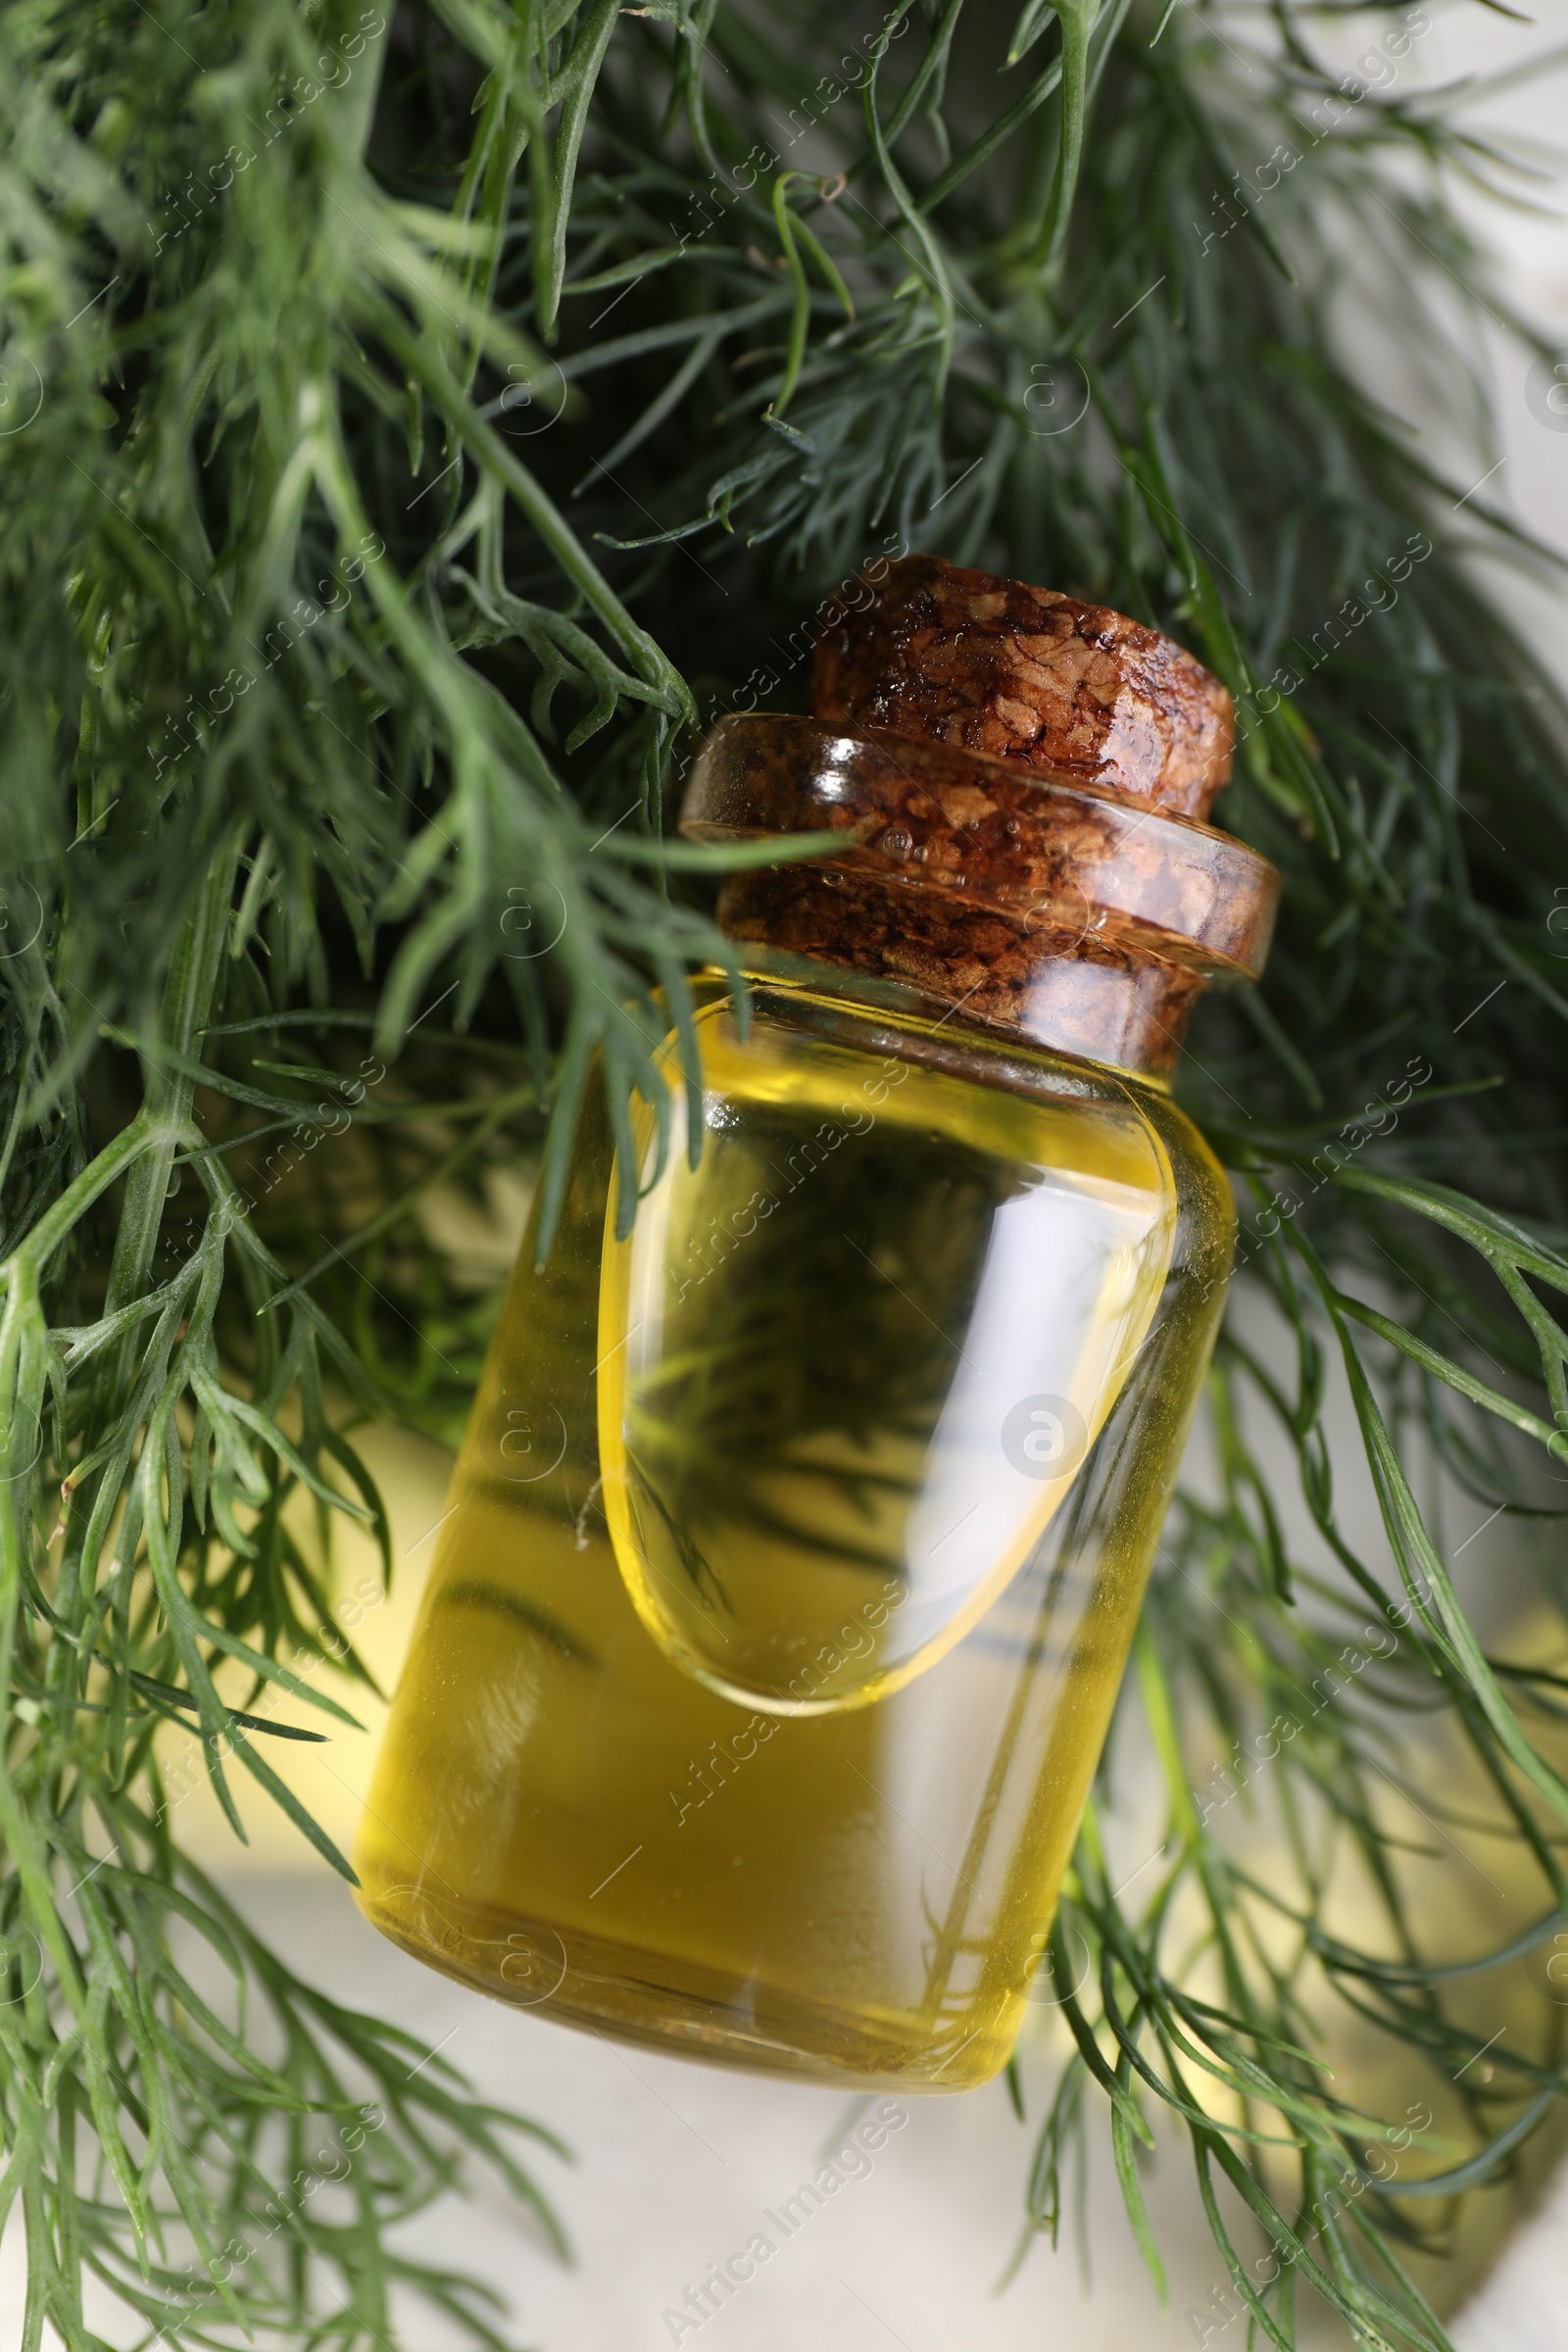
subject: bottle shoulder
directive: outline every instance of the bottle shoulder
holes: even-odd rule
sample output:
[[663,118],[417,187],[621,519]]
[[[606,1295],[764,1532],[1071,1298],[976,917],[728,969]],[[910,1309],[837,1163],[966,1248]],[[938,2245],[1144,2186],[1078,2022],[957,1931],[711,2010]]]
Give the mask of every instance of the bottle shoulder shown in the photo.
[[[966,1024],[959,1010],[943,1017],[923,1008],[753,975],[747,1028],[741,1031],[759,1060],[774,1050],[784,1061],[793,1058],[785,1042],[791,1035],[821,1041],[876,1066],[886,1062],[946,1077],[987,1095],[1034,1104],[1059,1115],[1076,1107],[1115,1122],[1137,1124],[1171,1161],[1183,1187],[1230,1200],[1229,1184],[1208,1143],[1163,1082]],[[699,984],[700,1019],[720,1020],[737,1005],[734,988],[716,975]]]

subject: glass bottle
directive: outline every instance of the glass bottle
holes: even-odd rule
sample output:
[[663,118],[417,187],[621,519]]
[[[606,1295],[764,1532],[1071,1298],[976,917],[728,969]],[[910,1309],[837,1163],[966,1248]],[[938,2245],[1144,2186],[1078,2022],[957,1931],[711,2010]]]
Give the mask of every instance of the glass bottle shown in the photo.
[[[1278,880],[1261,858],[1201,821],[1230,760],[1229,697],[1183,650],[1116,614],[924,557],[885,567],[819,641],[810,716],[725,718],[693,765],[681,826],[698,840],[813,837],[811,858],[732,874],[718,908],[752,981],[746,1006],[717,972],[696,986],[701,1096],[660,1168],[651,1114],[637,1136],[641,1199],[629,1238],[617,1239],[616,1171],[603,1108],[583,1112],[561,1230],[543,1268],[524,1241],[476,1401],[421,1615],[385,1737],[357,1852],[366,1915],[412,1953],[491,1993],[594,2030],[730,2064],[907,2090],[969,2088],[1009,2055],[1106,1727],[1229,1275],[1235,1217],[1222,1170],[1169,1095],[1168,1076],[1196,994],[1261,970]],[[665,1049],[675,1099],[687,1103],[675,1036]]]

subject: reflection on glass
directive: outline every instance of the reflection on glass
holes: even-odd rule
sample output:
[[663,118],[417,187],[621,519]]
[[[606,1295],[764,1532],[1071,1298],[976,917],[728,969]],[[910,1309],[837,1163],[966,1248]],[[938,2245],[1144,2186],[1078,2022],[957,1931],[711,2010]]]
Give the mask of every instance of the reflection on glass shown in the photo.
[[697,1167],[678,1150],[646,1193],[630,1240],[616,1243],[611,1206],[600,1315],[600,1448],[610,1528],[630,1593],[651,1633],[681,1664],[731,1697],[782,1711],[866,1703],[930,1666],[973,1624],[1039,1543],[1112,1403],[1152,1321],[1168,1270],[1175,1205],[1169,1160],[1131,1102],[1035,1102],[901,1061],[866,1068],[861,1054],[763,1019],[743,1047],[724,1007],[700,1022],[705,1130]]

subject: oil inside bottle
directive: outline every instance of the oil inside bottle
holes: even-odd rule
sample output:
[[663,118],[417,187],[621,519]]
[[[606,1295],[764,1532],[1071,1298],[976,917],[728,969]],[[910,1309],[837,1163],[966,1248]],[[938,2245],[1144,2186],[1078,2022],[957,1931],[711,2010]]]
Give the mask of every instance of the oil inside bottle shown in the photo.
[[[805,999],[789,1024],[760,1015],[744,1048],[724,1021],[701,1022],[715,1145],[727,1114],[783,1161],[767,1183],[779,1206],[719,1251],[709,1205],[664,1293],[695,1277],[680,1309],[764,1275],[744,1253],[798,1226],[772,1268],[775,1324],[797,1352],[763,1359],[747,1412],[815,1411],[785,1426],[793,1446],[828,1428],[852,1464],[922,1461],[971,1342],[969,1324],[929,1327],[971,1290],[999,1211],[1046,1175],[1084,1179],[1084,1198],[1164,1201],[1165,1167],[1175,1170],[1179,1211],[1171,1276],[1144,1344],[1132,1309],[1121,1346],[1136,1349],[1102,1438],[1014,1578],[941,1661],[870,1705],[779,1709],[734,1700],[676,1662],[634,1606],[607,1526],[597,1393],[612,1371],[601,1332],[611,1141],[601,1105],[584,1112],[559,1236],[543,1269],[525,1240],[492,1347],[355,1852],[366,1915],[414,1954],[505,2000],[666,2050],[844,2082],[960,2092],[1004,2065],[1029,1999],[1066,1989],[1038,1975],[1044,1938],[1106,1725],[1218,1304],[1234,1223],[1228,1186],[1180,1114],[1155,1091],[1043,1056],[1033,1099],[863,1052],[825,1061],[805,1030]],[[837,1544],[854,1531],[853,1565],[821,1567],[844,1600],[812,1663],[831,1696],[842,1663],[865,1681],[868,1640],[899,1626],[909,1511],[867,1477],[864,1505],[817,1481],[793,1491]],[[862,1285],[848,1332],[829,1323],[858,1251],[826,1237],[847,1232],[895,1278]],[[860,1431],[843,1402],[862,1375],[889,1397]],[[760,1504],[742,1481],[713,1522],[723,1535]],[[1023,1432],[1049,1457],[1055,1433],[1033,1421]],[[853,1183],[847,1152],[880,1140]],[[711,1396],[700,1432],[729,1427]],[[790,1360],[800,1408],[775,1367]]]
[[862,1052],[760,1014],[744,1042],[722,1001],[700,1014],[702,1152],[672,1150],[661,1174],[646,1136],[645,1190],[630,1238],[616,1240],[614,1200],[607,1211],[598,1342],[599,1455],[613,1551],[640,1618],[668,1656],[724,1697],[778,1714],[858,1708],[901,1687],[958,1642],[1040,1544],[1148,1335],[1167,1276],[1175,1220],[1173,1176],[1163,1147],[1131,1100],[1042,1101]]

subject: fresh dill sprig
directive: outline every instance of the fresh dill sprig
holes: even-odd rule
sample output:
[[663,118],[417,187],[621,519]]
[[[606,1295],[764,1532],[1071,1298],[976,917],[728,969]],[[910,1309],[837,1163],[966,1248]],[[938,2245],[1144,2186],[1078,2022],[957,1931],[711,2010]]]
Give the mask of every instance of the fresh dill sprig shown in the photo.
[[[23,2346],[97,2347],[82,2283],[109,2286],[145,2343],[384,2344],[404,2289],[432,2298],[481,2345],[511,2340],[484,2296],[398,2253],[392,2230],[478,2157],[537,2200],[505,2133],[445,2065],[310,1990],[184,1853],[152,1731],[190,1718],[230,1822],[235,1762],[344,1870],[267,1738],[345,1711],[313,1678],[331,1656],[330,1524],[385,1518],[349,1430],[372,1412],[450,1434],[470,1392],[495,1301],[459,1280],[420,1217],[425,1197],[540,1149],[549,1231],[585,1090],[600,1084],[623,1150],[634,1093],[666,1109],[653,1055],[698,962],[722,959],[697,854],[668,844],[668,803],[701,714],[798,699],[808,615],[869,555],[915,546],[1097,598],[1175,632],[1232,687],[1243,743],[1221,816],[1284,869],[1285,920],[1264,990],[1202,1012],[1183,1085],[1244,1193],[1243,1280],[1288,1333],[1291,1373],[1232,1314],[1213,1376],[1218,1494],[1183,1501],[1166,1533],[1133,1678],[1170,1788],[1162,1877],[1118,1895],[1092,1811],[1052,1948],[1074,2046],[1026,2185],[1030,2229],[1055,2229],[1062,2143],[1102,2093],[1135,2230],[1158,2276],[1136,2162],[1155,2104],[1185,2122],[1249,2341],[1294,2342],[1300,2286],[1364,2345],[1444,2343],[1413,2275],[1465,2187],[1502,2178],[1563,2094],[1562,2057],[1539,2016],[1482,2075],[1470,1987],[1539,1964],[1567,1924],[1560,1687],[1541,1659],[1489,1659],[1467,1623],[1411,1484],[1425,1457],[1486,1505],[1552,1529],[1568,1438],[1561,1162],[1568,739],[1563,706],[1471,572],[1477,551],[1548,563],[1478,485],[1448,481],[1348,360],[1353,299],[1422,354],[1485,469],[1494,457],[1468,324],[1498,298],[1447,193],[1458,174],[1527,196],[1529,176],[1464,125],[1485,85],[1427,91],[1423,7],[1360,10],[1350,70],[1324,54],[1344,13],[1276,0],[832,6],[295,0],[35,0],[0,18],[4,412],[0,414],[4,1120],[0,1155],[0,2220],[20,2203],[32,2279]],[[1529,1933],[1496,1951],[1434,1957],[1409,1905],[1398,1721],[1425,1713],[1464,1748],[1491,1813],[1429,1815],[1450,1844],[1501,1843],[1538,1888]],[[1335,2089],[1314,2051],[1334,1993],[1437,2102],[1419,2128]],[[1258,1870],[1203,1761],[1268,1740],[1288,1876]],[[1332,1576],[1291,1559],[1262,1423],[1286,1445]],[[1325,1892],[1348,1846],[1381,1906],[1363,1948],[1325,1924]],[[1398,1583],[1357,1555],[1334,1496],[1368,1467]],[[235,2000],[212,2007],[180,1960],[177,1928],[227,1969]],[[1355,1440],[1325,1415],[1330,1351],[1349,1381]],[[1269,2256],[1236,2239],[1216,2178],[1261,2224]]]

